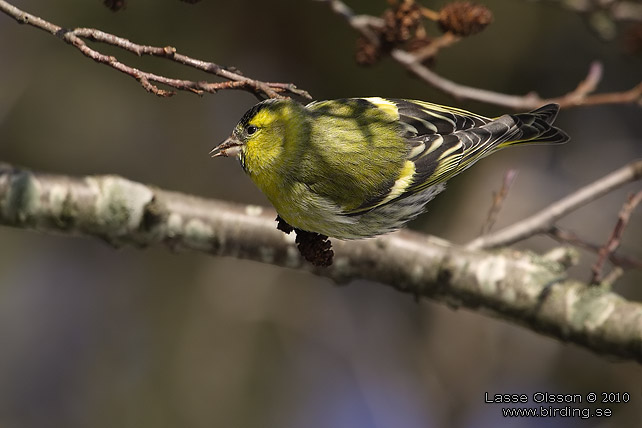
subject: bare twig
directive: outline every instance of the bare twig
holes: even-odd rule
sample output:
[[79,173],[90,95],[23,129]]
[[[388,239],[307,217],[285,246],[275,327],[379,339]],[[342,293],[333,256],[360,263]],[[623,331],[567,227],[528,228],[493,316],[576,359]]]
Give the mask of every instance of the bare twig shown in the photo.
[[624,268],[616,266],[600,281],[600,285],[605,288],[610,289],[613,285],[624,273]]
[[457,36],[450,32],[443,33],[443,35],[432,40],[430,44],[429,44],[423,48],[413,51],[413,54],[417,60],[422,63],[427,59],[435,57],[440,50],[449,47],[463,39],[461,37]]
[[[642,82],[629,90],[620,92],[597,94],[584,97],[580,104],[574,104],[577,105],[586,105],[584,106],[593,105],[613,104],[636,103],[642,106]],[[552,102],[555,102],[554,98]]]
[[[391,57],[410,72],[430,85],[460,100],[473,100],[517,110],[533,109],[547,103],[556,103],[563,107],[571,107],[604,104],[642,103],[642,82],[629,90],[618,92],[599,94],[592,94],[602,77],[602,65],[597,61],[592,63],[586,77],[575,89],[564,95],[552,98],[543,98],[534,92],[523,95],[513,95],[467,86],[454,82],[439,75],[423,64],[424,55],[420,56],[397,48],[390,51]],[[373,42],[377,39],[372,29],[380,26],[380,19],[372,16],[355,15],[353,11],[340,0],[318,0],[329,4],[334,12],[346,19],[350,26]]]
[[466,245],[468,249],[488,248],[494,248],[511,244],[537,234],[545,234],[553,227],[556,221],[586,204],[600,197],[625,184],[642,178],[642,159],[632,162],[554,203],[534,215],[494,233],[479,237]]
[[[276,98],[288,94],[311,98],[308,93],[289,83],[283,83],[263,82],[243,76],[238,70],[232,70],[213,63],[192,58],[184,55],[178,54],[175,48],[170,46],[158,47],[136,44],[126,39],[96,29],[86,28],[66,29],[23,11],[3,0],[0,0],[0,11],[14,18],[18,23],[27,24],[48,32],[59,37],[67,43],[75,47],[86,56],[97,62],[107,65],[134,78],[149,92],[163,97],[172,96],[174,92],[159,88],[153,83],[159,83],[177,89],[199,94],[206,92],[212,93],[227,89],[239,89],[251,92],[260,97]],[[119,61],[113,56],[103,54],[87,45],[83,39],[95,41],[115,46],[140,56],[147,55],[165,58],[212,74],[228,80],[224,82],[216,82],[194,81],[170,78],[149,72],[142,71]]]
[[273,209],[236,205],[158,189],[115,176],[93,176],[81,178],[42,174],[0,165],[0,224],[25,229],[98,237],[114,245],[130,244],[140,248],[155,244],[164,244],[172,248],[198,251],[214,255],[248,259],[312,272],[343,283],[358,279],[366,279],[387,285],[406,293],[493,314],[564,341],[572,342],[594,351],[642,361],[642,304],[629,301],[605,289],[596,289],[565,277],[566,261],[575,259],[572,249],[561,249],[543,256],[514,251],[498,252],[471,251],[417,233],[403,232],[368,240],[334,242],[335,263],[327,268],[314,268],[303,260],[291,235],[285,235],[275,228]]
[[498,192],[493,192],[493,201],[488,213],[487,219],[481,230],[481,236],[489,232],[495,224],[496,220],[510,189],[516,178],[518,171],[514,169],[510,169],[505,172],[501,188]]
[[621,209],[615,226],[608,240],[604,246],[599,249],[598,258],[592,267],[592,274],[591,283],[596,284],[602,281],[602,272],[605,261],[610,258],[620,245],[623,232],[628,224],[630,217],[635,208],[642,200],[642,190],[629,197],[627,201],[623,205]]
[[433,21],[438,21],[439,19],[439,12],[436,11],[425,7],[421,7],[421,12],[424,17]]
[[[571,231],[563,229],[558,226],[553,226],[546,234],[560,243],[565,243],[596,253],[600,253],[601,245],[585,241],[575,233]],[[616,266],[625,269],[642,269],[642,260],[636,259],[615,253],[611,253],[608,257],[611,263]]]

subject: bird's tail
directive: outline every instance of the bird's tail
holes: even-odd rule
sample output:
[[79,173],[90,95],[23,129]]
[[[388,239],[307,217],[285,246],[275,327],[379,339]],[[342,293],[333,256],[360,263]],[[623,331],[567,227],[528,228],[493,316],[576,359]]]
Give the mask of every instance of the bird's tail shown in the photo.
[[552,124],[560,108],[557,104],[549,104],[530,112],[517,114],[507,114],[494,119],[490,119],[488,123],[478,127],[466,130],[456,131],[453,135],[457,136],[463,145],[462,155],[457,170],[460,171],[469,167],[477,161],[503,148],[516,145],[537,143],[544,144],[558,144],[565,143],[570,139],[566,133]]
[[552,125],[559,111],[559,105],[555,104],[549,104],[530,112],[517,114],[505,115],[497,119],[498,122],[502,122],[512,129],[514,133],[511,137],[504,141],[499,141],[495,149],[499,149],[514,145],[530,143],[553,144],[561,144],[570,140],[569,136],[562,130]]

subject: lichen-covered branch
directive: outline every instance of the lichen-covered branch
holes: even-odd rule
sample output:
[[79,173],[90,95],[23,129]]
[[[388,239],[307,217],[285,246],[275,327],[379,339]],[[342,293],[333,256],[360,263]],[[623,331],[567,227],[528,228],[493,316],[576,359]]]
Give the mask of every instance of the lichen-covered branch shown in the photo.
[[[294,84],[286,83],[263,82],[246,77],[237,70],[221,66],[213,63],[192,58],[178,53],[176,49],[170,46],[158,47],[137,44],[126,39],[93,28],[84,28],[66,29],[33,15],[23,11],[3,0],[0,0],[0,11],[15,19],[18,23],[30,25],[56,36],[78,49],[81,53],[99,63],[107,65],[134,78],[148,91],[159,96],[167,97],[172,95],[176,92],[161,89],[153,83],[159,83],[175,89],[182,90],[198,94],[205,92],[213,93],[224,89],[240,89],[253,93],[258,97],[276,98],[288,94],[311,98],[307,92],[297,88]],[[103,54],[99,51],[88,46],[84,39],[112,45],[140,56],[146,55],[160,57],[212,74],[226,80],[221,82],[193,81],[166,77],[149,72],[143,71],[119,61],[115,56]]]
[[241,206],[158,189],[115,176],[92,176],[81,178],[36,173],[0,164],[0,224],[20,228],[68,234],[99,237],[113,245],[134,245],[140,247],[162,243],[172,248],[199,251],[215,255],[248,259],[312,272],[342,283],[357,279],[370,279],[418,297],[427,297],[457,307],[461,306],[490,313],[564,341],[572,342],[597,352],[642,361],[642,304],[628,301],[606,289],[567,279],[565,271],[576,257],[574,250],[558,248],[543,256],[510,250],[493,253],[469,250],[420,234],[408,232],[397,233],[374,239],[334,243],[335,263],[328,268],[314,268],[303,260],[294,243],[294,238],[276,229],[274,210],[251,206]]

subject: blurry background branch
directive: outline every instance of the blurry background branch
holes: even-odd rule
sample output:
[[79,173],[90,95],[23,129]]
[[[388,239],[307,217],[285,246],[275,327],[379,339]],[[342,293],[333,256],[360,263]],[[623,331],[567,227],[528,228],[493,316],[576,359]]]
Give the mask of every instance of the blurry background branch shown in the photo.
[[0,165],[0,224],[27,229],[98,237],[116,246],[126,244],[142,247],[162,243],[172,248],[199,251],[215,255],[243,258],[313,272],[343,284],[358,279],[367,279],[385,284],[416,297],[428,297],[455,307],[461,306],[485,311],[564,341],[569,341],[597,352],[642,361],[642,304],[631,302],[610,292],[607,287],[593,286],[568,279],[565,270],[577,260],[577,254],[569,248],[557,248],[543,256],[509,250],[493,253],[469,250],[423,235],[406,231],[374,239],[348,242],[335,241],[336,260],[330,268],[315,269],[303,261],[291,237],[275,229],[274,210],[251,206],[243,206],[157,189],[116,176],[90,176],[82,178],[35,173],[5,165]]
[[497,192],[493,192],[492,204],[489,210],[486,221],[481,229],[481,235],[488,234],[493,227],[497,219],[497,217],[510,190],[517,176],[518,171],[514,169],[509,169],[504,175],[501,187]]
[[[464,1],[448,3],[440,12],[431,11],[418,5],[414,0],[399,0],[393,3],[392,7],[385,11],[382,18],[366,15],[356,15],[346,4],[339,0],[317,0],[327,3],[335,13],[345,18],[349,25],[361,34],[357,42],[356,61],[363,65],[372,65],[388,54],[399,64],[430,85],[458,99],[468,99],[518,110],[535,108],[547,103],[557,103],[564,107],[588,105],[635,103],[642,104],[642,82],[627,91],[593,94],[602,78],[602,64],[596,61],[592,63],[586,78],[579,83],[575,89],[561,96],[550,98],[544,98],[533,92],[523,95],[513,95],[462,85],[439,75],[430,69],[431,63],[440,50],[482,30],[493,21],[491,12],[483,6]],[[424,17],[437,22],[444,34],[436,38],[429,38],[421,21]]]
[[[67,43],[75,47],[86,56],[98,62],[109,66],[136,79],[146,90],[156,95],[166,97],[172,95],[176,92],[161,89],[153,83],[159,83],[180,90],[188,91],[199,95],[205,92],[213,93],[224,89],[240,89],[254,93],[259,98],[263,97],[274,98],[287,94],[310,98],[309,94],[290,83],[263,82],[244,76],[239,70],[192,58],[178,53],[174,47],[169,46],[159,47],[140,45],[123,38],[93,28],[84,28],[66,29],[23,11],[3,0],[0,0],[0,11],[14,18],[18,23],[27,24],[48,32],[60,38]],[[104,54],[88,46],[83,39],[99,42],[111,45],[133,53],[139,56],[146,55],[160,57],[212,74],[227,80],[222,82],[195,81],[171,78],[139,70],[119,61],[113,56]]]
[[[642,191],[637,192],[629,197],[620,210],[617,221],[605,245],[599,245],[587,242],[573,232],[561,229],[555,224],[562,218],[604,195],[626,184],[642,179],[642,159],[632,162],[600,179],[551,204],[539,212],[496,232],[490,233],[491,219],[496,217],[509,190],[512,179],[510,170],[506,175],[500,191],[496,193],[486,226],[479,237],[467,244],[468,249],[484,249],[497,248],[510,245],[536,235],[545,234],[558,241],[597,253],[598,257],[592,267],[591,285],[599,283],[609,287],[626,269],[641,269],[642,261],[631,257],[615,254],[633,211],[642,200]],[[603,276],[604,264],[609,259],[614,267],[610,274]]]
[[[596,284],[604,280],[603,270],[606,260],[611,258],[621,243],[624,231],[629,222],[632,213],[642,200],[642,190],[634,194],[630,195],[628,199],[623,205],[618,216],[618,219],[608,240],[598,251],[599,256],[592,268],[592,274],[591,283]],[[613,271],[616,275],[612,276],[611,280],[615,280],[621,273],[623,269],[621,268]]]
[[[575,233],[571,231],[563,229],[558,226],[553,226],[546,234],[559,242],[568,244],[591,251],[598,254],[603,246],[589,242],[581,238]],[[616,266],[631,269],[642,269],[642,261],[629,257],[610,252],[608,255],[608,259]]]
[[482,236],[472,241],[467,245],[469,249],[496,248],[512,244],[537,234],[547,233],[555,226],[555,222],[572,212],[623,185],[638,180],[642,179],[642,159],[633,162],[605,176],[550,205],[539,212],[499,231]]
[[550,2],[556,2],[569,9],[585,15],[587,22],[592,30],[602,39],[609,40],[613,39],[617,33],[617,25],[623,22],[632,22],[637,24],[637,30],[635,26],[632,31],[639,31],[639,25],[642,24],[642,5],[639,1],[627,0],[604,0],[600,1],[580,0],[547,0]]

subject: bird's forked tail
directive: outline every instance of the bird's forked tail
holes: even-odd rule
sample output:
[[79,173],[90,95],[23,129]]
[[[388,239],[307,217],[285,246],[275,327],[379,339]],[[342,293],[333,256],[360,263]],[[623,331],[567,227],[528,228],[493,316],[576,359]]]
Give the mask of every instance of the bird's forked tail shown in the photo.
[[509,146],[528,143],[555,144],[561,144],[570,140],[569,136],[562,130],[552,125],[559,111],[559,105],[555,104],[548,104],[537,109],[527,113],[509,114],[499,117],[496,121],[506,123],[513,122],[512,128],[515,134],[511,136],[508,140],[502,142],[497,145],[497,149],[503,148]]

